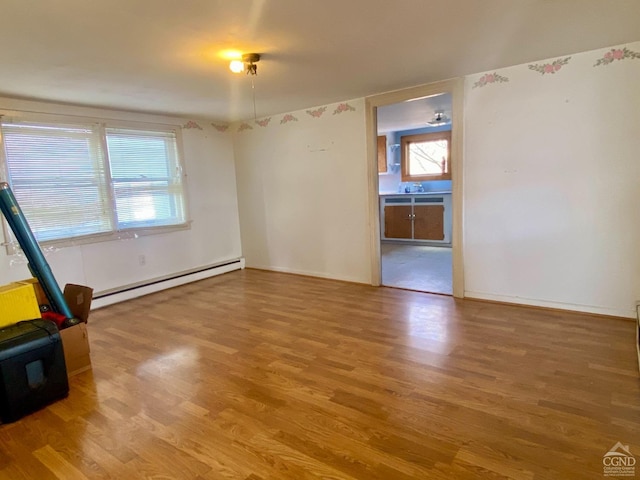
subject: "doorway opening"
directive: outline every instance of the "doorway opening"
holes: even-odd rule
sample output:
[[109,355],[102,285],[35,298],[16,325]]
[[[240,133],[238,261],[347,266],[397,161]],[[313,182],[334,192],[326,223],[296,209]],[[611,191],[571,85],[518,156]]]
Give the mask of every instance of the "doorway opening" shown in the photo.
[[452,295],[452,266],[451,243],[452,218],[450,149],[452,120],[452,107],[451,94],[445,93],[377,107],[377,121],[380,221],[381,285],[449,295]]
[[370,195],[372,263],[372,284],[403,288],[462,297],[464,292],[461,243],[462,204],[461,200],[462,158],[462,79],[457,79],[374,96],[367,98],[367,128],[370,180]]

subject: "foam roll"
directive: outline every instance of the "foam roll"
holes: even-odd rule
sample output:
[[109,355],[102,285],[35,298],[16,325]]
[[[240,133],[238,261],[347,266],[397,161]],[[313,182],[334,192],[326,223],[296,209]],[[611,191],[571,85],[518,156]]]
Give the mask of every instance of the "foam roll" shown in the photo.
[[8,183],[0,181],[0,208],[28,260],[30,269],[41,285],[54,312],[60,313],[70,320],[73,316],[54,276],[20,207]]

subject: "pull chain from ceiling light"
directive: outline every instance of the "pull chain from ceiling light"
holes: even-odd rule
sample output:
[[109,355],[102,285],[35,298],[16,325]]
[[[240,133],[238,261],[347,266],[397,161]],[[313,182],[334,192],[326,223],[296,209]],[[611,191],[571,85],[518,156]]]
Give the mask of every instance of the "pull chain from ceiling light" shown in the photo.
[[233,60],[230,65],[230,69],[235,73],[240,73],[244,70],[247,75],[251,75],[251,83],[253,104],[254,116],[254,121],[257,121],[256,99],[255,92],[255,85],[253,77],[257,75],[257,67],[256,63],[260,60],[260,54],[254,53],[250,53],[242,55],[242,61],[238,60]]
[[251,78],[252,95],[253,99],[254,120],[255,121],[257,121],[256,107],[256,103],[255,88],[254,80],[253,76],[256,74],[254,73]]

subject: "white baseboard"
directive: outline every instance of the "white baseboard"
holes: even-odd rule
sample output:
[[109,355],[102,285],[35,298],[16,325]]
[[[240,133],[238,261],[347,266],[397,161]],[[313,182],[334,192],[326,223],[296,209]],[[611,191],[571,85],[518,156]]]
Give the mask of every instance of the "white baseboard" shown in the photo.
[[470,299],[488,300],[492,301],[522,305],[542,307],[571,311],[611,316],[627,318],[635,318],[636,314],[632,308],[628,310],[604,307],[557,302],[511,296],[489,294],[480,292],[465,291],[464,297]]
[[266,266],[254,265],[250,265],[246,268],[253,268],[259,270],[263,270],[283,273],[287,273],[306,276],[334,280],[363,284],[369,284],[367,280],[357,278],[348,276],[331,275],[326,273],[294,269],[282,267]]
[[160,291],[229,272],[245,268],[245,262],[244,258],[240,258],[228,261],[223,264],[203,267],[192,271],[180,272],[170,276],[156,279],[151,279],[145,282],[138,284],[124,286],[114,291],[102,292],[95,292],[91,307],[92,310]]

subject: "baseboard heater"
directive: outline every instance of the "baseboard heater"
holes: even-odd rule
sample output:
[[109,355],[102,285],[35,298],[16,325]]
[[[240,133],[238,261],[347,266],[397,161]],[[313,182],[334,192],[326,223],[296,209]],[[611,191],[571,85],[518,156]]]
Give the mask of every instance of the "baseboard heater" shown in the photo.
[[202,267],[148,280],[141,282],[124,286],[114,289],[94,293],[92,304],[92,309],[99,308],[178,286],[236,270],[243,269],[245,265],[244,258],[240,258],[232,260]]

